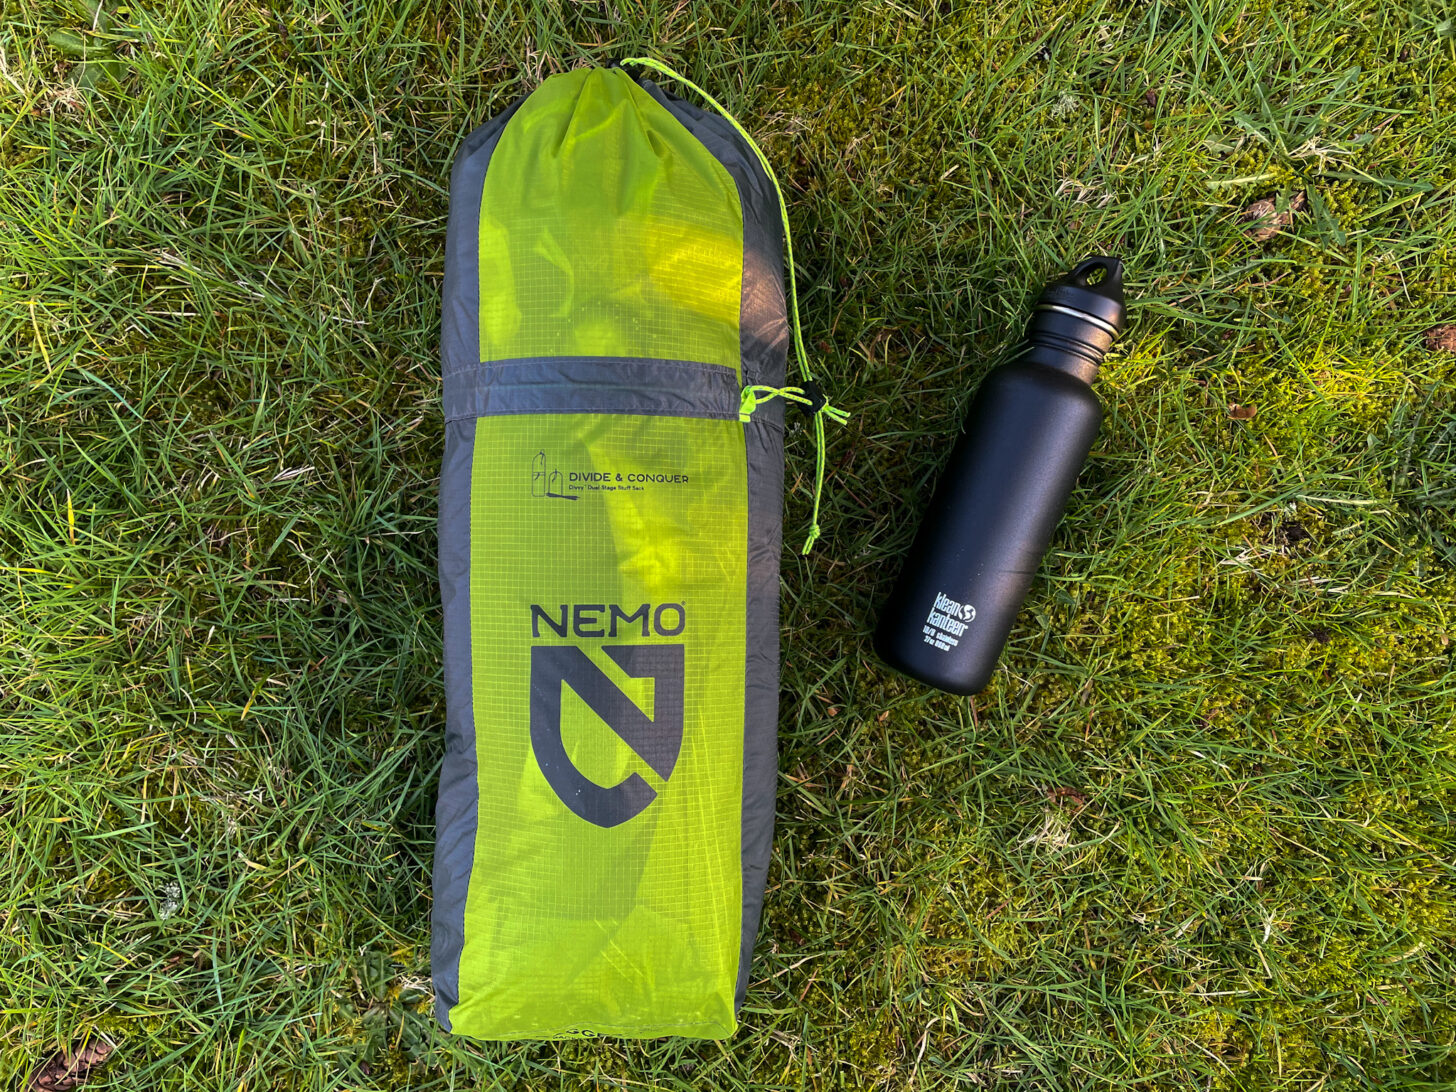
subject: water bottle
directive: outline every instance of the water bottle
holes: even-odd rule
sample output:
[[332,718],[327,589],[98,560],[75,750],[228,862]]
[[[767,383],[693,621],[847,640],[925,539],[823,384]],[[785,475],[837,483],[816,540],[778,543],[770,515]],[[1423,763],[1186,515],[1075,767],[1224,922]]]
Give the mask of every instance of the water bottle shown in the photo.
[[1042,291],[1027,327],[1023,353],[987,374],[968,411],[963,432],[952,452],[876,630],[875,649],[887,664],[918,680],[953,694],[973,694],[985,687],[1099,429],[1103,410],[1091,387],[1103,358],[1125,325],[1121,261],[1112,257],[1091,257]]

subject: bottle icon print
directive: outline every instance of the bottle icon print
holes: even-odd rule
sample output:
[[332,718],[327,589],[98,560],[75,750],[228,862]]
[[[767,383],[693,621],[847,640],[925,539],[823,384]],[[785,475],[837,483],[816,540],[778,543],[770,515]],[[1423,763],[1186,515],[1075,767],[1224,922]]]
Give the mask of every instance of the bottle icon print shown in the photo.
[[559,470],[552,470],[549,480],[549,486],[546,496],[559,499],[578,500],[577,496],[563,493],[562,491],[563,478]]
[[532,496],[543,497],[547,494],[546,457],[544,451],[540,451],[532,460],[531,487]]

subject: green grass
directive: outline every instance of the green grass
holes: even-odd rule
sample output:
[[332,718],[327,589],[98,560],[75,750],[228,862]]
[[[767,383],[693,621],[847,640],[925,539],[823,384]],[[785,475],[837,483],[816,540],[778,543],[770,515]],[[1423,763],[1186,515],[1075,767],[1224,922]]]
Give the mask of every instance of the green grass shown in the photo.
[[[0,41],[0,1086],[16,1087],[55,1047],[103,1034],[119,1046],[88,1089],[1446,1089],[1456,1082],[1456,675],[1456,354],[1426,349],[1423,331],[1456,320],[1456,46],[1450,12],[1434,2],[991,0],[985,3],[467,3],[462,0],[132,3],[105,20],[61,0],[8,0]],[[428,1014],[428,885],[443,718],[433,516],[442,437],[436,360],[448,165],[462,134],[555,70],[635,51],[660,55],[722,98],[763,141],[788,188],[809,344],[850,425],[832,432],[824,540],[808,560],[785,553],[779,825],[766,914],[742,1029],[733,1041],[478,1045],[437,1033]],[[1129,261],[1134,328],[1100,383],[1109,418],[992,687],[973,701],[933,695],[876,665],[866,635],[977,379],[1010,352],[1034,289],[1084,254],[1106,249]],[[1238,215],[1254,199],[1304,191],[1310,204],[1277,239],[1253,242]],[[802,433],[791,440],[787,542],[804,534],[813,454]]]

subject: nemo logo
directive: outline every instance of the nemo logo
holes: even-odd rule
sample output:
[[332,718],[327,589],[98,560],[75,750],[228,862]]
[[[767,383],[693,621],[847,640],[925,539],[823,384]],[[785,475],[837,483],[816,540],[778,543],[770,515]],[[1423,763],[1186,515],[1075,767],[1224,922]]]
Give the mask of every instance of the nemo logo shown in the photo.
[[684,646],[680,644],[621,644],[598,646],[628,677],[653,680],[653,716],[649,718],[579,647],[564,645],[537,645],[531,648],[530,737],[534,756],[548,784],[565,805],[580,818],[604,828],[615,827],[637,816],[656,799],[657,792],[635,771],[611,787],[590,780],[571,762],[562,739],[562,689],[569,687],[591,711],[664,781],[671,777],[682,749],[684,714]]

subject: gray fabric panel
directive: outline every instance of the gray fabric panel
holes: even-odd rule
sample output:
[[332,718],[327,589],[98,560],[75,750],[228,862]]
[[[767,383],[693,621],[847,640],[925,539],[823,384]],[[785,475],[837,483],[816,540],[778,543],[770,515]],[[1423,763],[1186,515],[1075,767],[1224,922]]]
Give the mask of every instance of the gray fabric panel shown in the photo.
[[470,493],[476,421],[468,420],[446,424],[445,456],[441,474],[438,528],[438,567],[444,613],[444,671],[446,694],[446,747],[441,771],[436,813],[437,833],[433,875],[431,966],[437,1018],[446,1029],[450,1028],[449,1010],[459,1001],[459,964],[464,941],[464,917],[477,831],[478,799],[476,753],[471,680],[471,646],[469,596],[470,540]]
[[[433,872],[431,964],[437,1018],[445,1029],[451,1029],[449,1011],[459,1000],[459,966],[464,940],[464,920],[478,821],[478,792],[472,691],[469,592],[470,534],[470,487],[476,425],[471,419],[446,424],[445,453],[441,472],[438,521],[438,567],[444,616],[443,650],[446,697],[446,743],[436,808],[436,851]],[[478,248],[480,204],[487,166],[507,122],[525,99],[524,95],[500,114],[474,130],[463,141],[452,168],[442,307],[441,357],[444,376],[478,360]]]
[[748,473],[748,510],[745,721],[742,840],[743,896],[743,931],[735,1005],[740,1008],[745,997],[772,852],[777,780],[777,733],[779,682],[779,567],[782,544],[783,479],[784,453],[782,428],[758,419],[762,406],[745,430]]
[[445,375],[444,409],[447,420],[506,414],[541,413],[611,413],[737,420],[740,390],[734,370],[723,365],[637,358],[558,357],[489,362]]
[[474,130],[465,138],[455,159],[451,177],[443,292],[441,349],[443,374],[447,376],[459,369],[471,367],[479,358],[479,302],[478,269],[479,220],[485,173],[494,150],[507,122],[524,101],[523,96],[500,114]]
[[[784,402],[776,398],[760,406],[745,429],[748,486],[746,672],[741,860],[743,897],[741,943],[735,1007],[740,1009],[745,998],[771,858],[777,777],[777,740],[779,653],[778,591],[782,533],[784,457],[783,442]],[[737,185],[743,212],[745,245],[741,337],[744,382],[783,386],[787,367],[788,332],[782,252],[782,227],[776,195],[756,156],[727,121],[646,83],[642,85],[671,111],[729,171]]]

